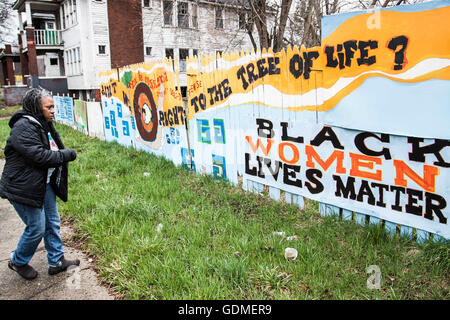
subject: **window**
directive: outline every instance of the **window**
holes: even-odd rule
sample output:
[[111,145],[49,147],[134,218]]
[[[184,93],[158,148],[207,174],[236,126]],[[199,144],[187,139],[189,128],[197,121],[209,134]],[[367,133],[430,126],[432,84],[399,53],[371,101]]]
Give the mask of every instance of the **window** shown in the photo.
[[50,65],[58,65],[58,59],[56,58],[50,58]]
[[81,52],[80,47],[75,47],[77,48],[72,48],[67,50],[66,49],[64,53],[65,63],[66,76],[78,75],[82,73],[81,58]]
[[65,11],[64,21],[65,19],[65,26],[68,28],[70,26],[69,17],[70,17],[69,10],[69,4],[70,3],[66,2],[63,4],[65,9],[64,11]]
[[72,76],[75,72],[74,67],[74,54],[73,50],[69,50],[69,62],[70,66],[69,67],[70,73]]
[[72,6],[73,18],[73,22],[74,24],[77,23],[77,7],[76,0],[72,0]]
[[189,26],[189,20],[188,7],[188,3],[186,2],[178,2],[178,27],[184,28],[188,28]]
[[65,11],[64,7],[65,9],[65,7],[63,4],[61,7],[61,11],[62,21],[63,29],[67,28],[66,27]]
[[164,25],[172,25],[172,19],[173,3],[172,1],[168,1],[164,0],[163,3],[163,11],[164,21]]
[[223,8],[219,6],[216,6],[215,9],[215,28],[218,29],[223,29]]
[[68,28],[72,26],[77,23],[77,4],[76,0],[66,0],[62,5],[61,10],[61,14],[63,18],[63,26],[64,28]]
[[98,48],[98,53],[101,54],[106,54],[106,46],[104,45],[99,45]]
[[75,49],[74,48],[73,53],[74,58],[73,56],[74,73],[76,74],[80,74],[79,65],[78,60],[79,62],[79,56],[78,58],[79,53],[77,49]]
[[151,53],[152,47],[145,47],[145,55],[150,56],[151,56]]
[[69,75],[69,71],[68,66],[69,65],[68,60],[68,51],[64,51],[64,57],[65,71],[66,75]]
[[151,6],[150,0],[143,0],[143,7],[145,7],[150,8]]
[[81,58],[81,51],[79,47],[76,48],[78,59],[77,63],[78,65],[78,73],[80,73],[81,74],[83,70],[82,71]]
[[179,53],[180,67],[180,72],[186,72],[186,60],[189,55],[189,49],[179,49]]
[[193,49],[193,56],[198,56],[198,49]]
[[166,48],[165,51],[165,57],[169,59],[169,58],[173,59],[174,57],[174,50],[170,48]]
[[192,16],[191,14],[192,20],[192,28],[198,28],[198,5],[194,3],[191,4]]

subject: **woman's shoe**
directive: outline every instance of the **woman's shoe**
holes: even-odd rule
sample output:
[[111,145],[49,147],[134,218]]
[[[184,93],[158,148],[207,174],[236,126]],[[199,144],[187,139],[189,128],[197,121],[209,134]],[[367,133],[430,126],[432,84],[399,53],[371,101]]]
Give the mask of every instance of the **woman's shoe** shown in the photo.
[[20,266],[15,264],[11,261],[8,262],[8,266],[11,270],[15,271],[21,276],[27,280],[32,280],[37,277],[38,274],[36,270],[28,264],[22,265]]
[[54,267],[50,266],[48,270],[48,274],[50,275],[54,275],[64,271],[70,266],[77,266],[80,264],[80,260],[77,259],[73,260],[66,260],[63,255],[63,257],[60,260],[61,263],[60,266]]

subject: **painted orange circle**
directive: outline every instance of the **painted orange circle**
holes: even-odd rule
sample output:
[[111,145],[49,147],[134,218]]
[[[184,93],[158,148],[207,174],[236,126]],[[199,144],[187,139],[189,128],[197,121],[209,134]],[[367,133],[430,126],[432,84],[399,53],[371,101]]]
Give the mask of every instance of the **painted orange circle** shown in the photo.
[[158,122],[158,118],[156,105],[154,101],[152,93],[150,89],[146,83],[141,82],[136,86],[133,98],[133,106],[135,115],[136,125],[140,135],[144,140],[149,141],[153,141],[157,138]]

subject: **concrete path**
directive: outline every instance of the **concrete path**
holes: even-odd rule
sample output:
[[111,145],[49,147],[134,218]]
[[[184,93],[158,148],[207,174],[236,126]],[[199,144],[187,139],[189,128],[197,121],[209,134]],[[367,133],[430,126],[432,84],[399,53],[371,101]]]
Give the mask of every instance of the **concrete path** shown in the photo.
[[[14,251],[25,226],[7,199],[0,199],[0,300],[113,300],[114,296],[110,295],[105,287],[101,286],[98,280],[91,261],[87,256],[77,249],[68,247],[65,243],[64,239],[69,239],[71,234],[70,227],[61,225],[61,233],[65,250],[65,258],[70,259],[78,258],[81,262],[79,267],[61,273],[50,277],[47,272],[48,268],[45,248],[42,240],[30,264],[39,273],[38,277],[30,281],[24,279],[15,272],[8,268],[7,264],[9,260],[10,252]],[[3,172],[4,160],[0,158],[0,172]]]

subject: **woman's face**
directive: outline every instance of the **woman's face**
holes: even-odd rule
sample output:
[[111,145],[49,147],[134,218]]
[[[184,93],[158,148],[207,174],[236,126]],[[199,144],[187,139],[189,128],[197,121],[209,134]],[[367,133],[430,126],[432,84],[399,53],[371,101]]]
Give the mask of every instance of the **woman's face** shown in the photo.
[[55,110],[54,109],[54,102],[51,96],[44,96],[41,100],[41,106],[43,114],[47,122],[49,122],[49,123],[53,121],[54,117]]

